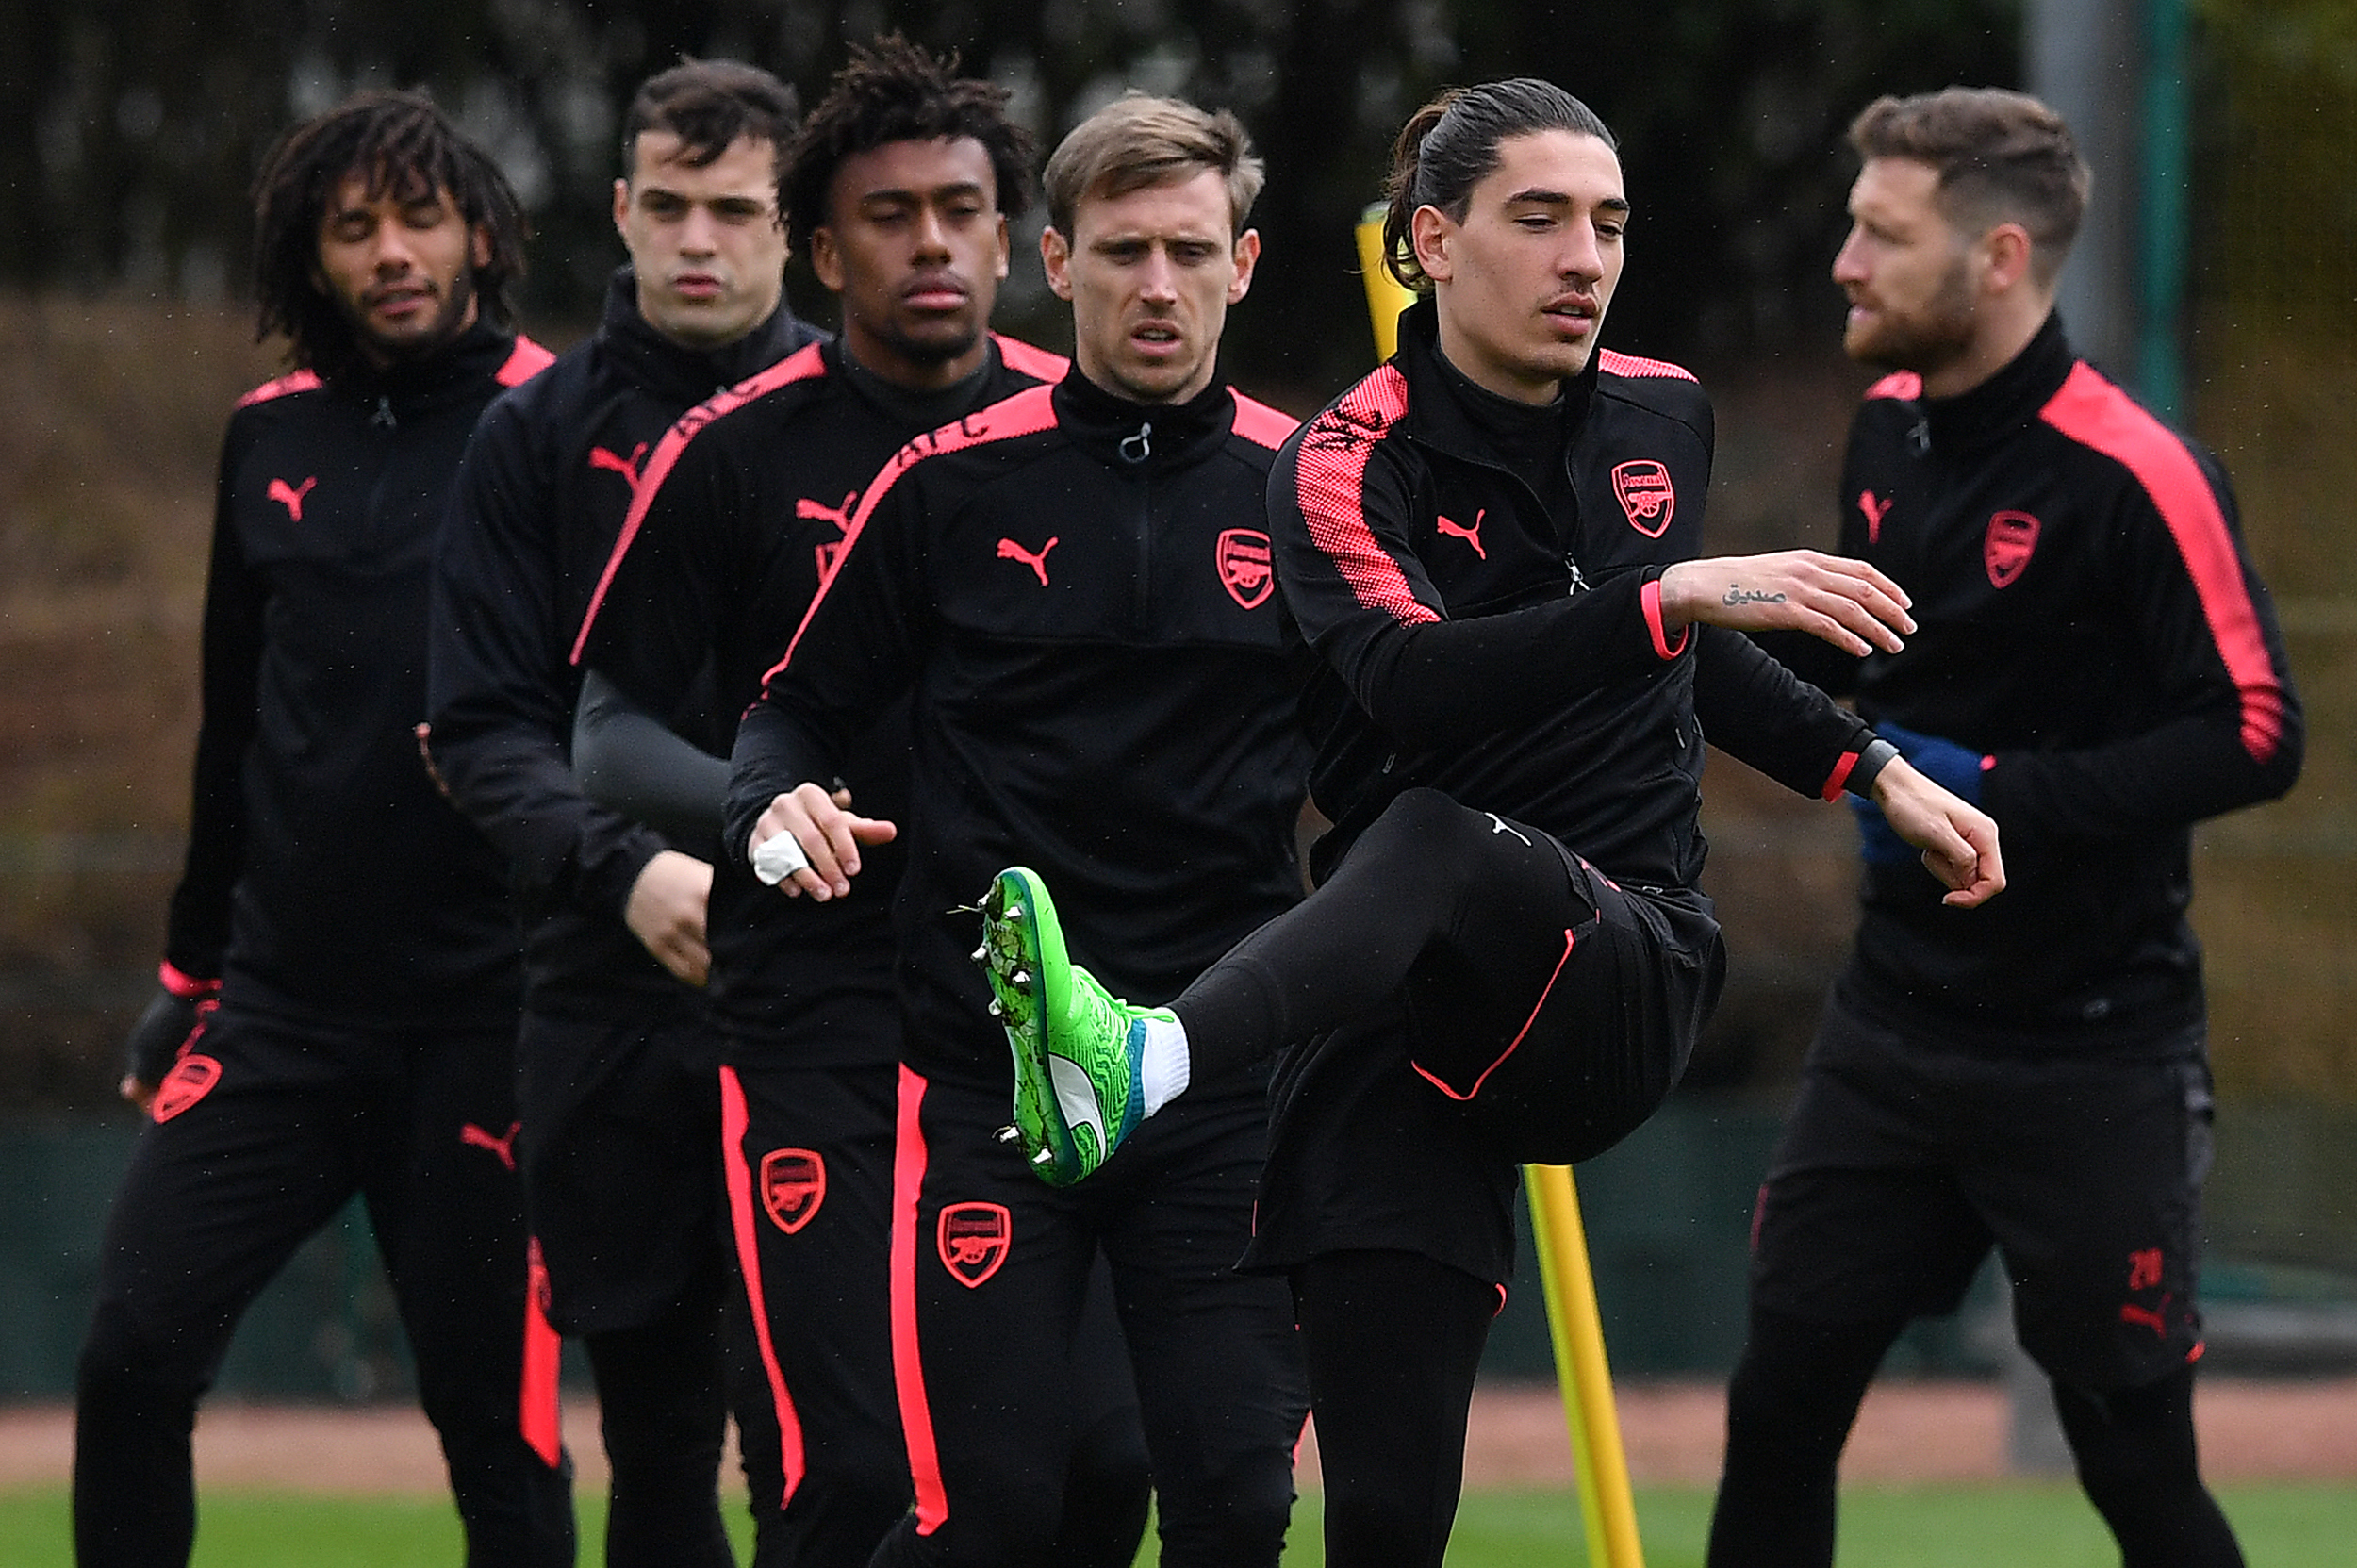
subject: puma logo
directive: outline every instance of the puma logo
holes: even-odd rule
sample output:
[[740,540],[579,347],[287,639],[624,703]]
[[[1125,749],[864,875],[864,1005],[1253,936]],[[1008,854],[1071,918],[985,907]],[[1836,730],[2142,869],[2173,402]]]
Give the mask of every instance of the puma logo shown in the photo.
[[278,502],[286,507],[291,521],[298,523],[302,520],[305,498],[317,483],[316,476],[305,478],[299,487],[291,487],[283,479],[274,478],[270,481],[266,492],[269,499]]
[[997,559],[1018,560],[1029,566],[1035,573],[1041,586],[1049,586],[1049,577],[1045,564],[1047,554],[1059,542],[1059,536],[1050,536],[1036,553],[1029,551],[1013,539],[1002,537],[997,541]]
[[1440,534],[1464,540],[1471,546],[1477,558],[1486,562],[1486,553],[1478,536],[1486,514],[1486,507],[1477,511],[1475,523],[1469,528],[1459,525],[1443,515],[1436,516],[1436,527]]
[[520,1128],[520,1121],[512,1121],[504,1136],[495,1136],[475,1124],[470,1123],[462,1126],[459,1136],[462,1144],[486,1149],[497,1157],[511,1173],[517,1168],[513,1147]]
[[1870,544],[1878,542],[1880,526],[1894,502],[1887,499],[1878,501],[1872,491],[1865,490],[1860,493],[1856,503],[1867,522]]
[[623,477],[635,500],[641,482],[639,467],[648,450],[648,442],[636,443],[628,460],[602,447],[593,447],[588,454],[588,465],[593,469],[616,472]]
[[797,499],[795,511],[797,518],[803,520],[820,520],[831,522],[842,536],[817,544],[815,549],[818,576],[822,583],[830,579],[846,547],[852,513],[859,492],[854,490],[846,494],[839,507],[828,507],[814,498]]

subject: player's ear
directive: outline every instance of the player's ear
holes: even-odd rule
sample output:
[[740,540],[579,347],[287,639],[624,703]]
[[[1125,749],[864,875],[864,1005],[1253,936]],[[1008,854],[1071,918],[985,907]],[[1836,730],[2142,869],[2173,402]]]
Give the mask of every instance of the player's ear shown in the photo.
[[1261,238],[1256,229],[1247,229],[1236,239],[1234,246],[1234,272],[1227,292],[1227,303],[1232,305],[1244,298],[1249,289],[1261,250]]
[[832,229],[823,225],[812,231],[808,241],[809,259],[814,274],[830,292],[841,294],[848,281]]
[[2029,275],[2033,242],[2025,227],[2021,223],[2009,222],[1998,224],[1983,237],[1981,243],[1985,287],[1992,293],[2008,291]]
[[1417,207],[1411,216],[1409,237],[1413,255],[1424,276],[1435,282],[1452,281],[1453,265],[1450,259],[1448,242],[1457,228],[1437,206],[1426,205]]
[[1060,299],[1069,303],[1073,296],[1070,273],[1071,248],[1067,238],[1051,225],[1043,229],[1040,243],[1043,266],[1049,288]]

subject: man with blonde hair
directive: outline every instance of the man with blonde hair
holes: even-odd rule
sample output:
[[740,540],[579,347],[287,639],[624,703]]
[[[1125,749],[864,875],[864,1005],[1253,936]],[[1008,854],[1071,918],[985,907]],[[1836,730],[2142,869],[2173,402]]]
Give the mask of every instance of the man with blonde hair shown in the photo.
[[1043,259],[1051,289],[1075,310],[1075,367],[1058,383],[1012,395],[910,443],[862,490],[834,566],[739,731],[724,845],[791,895],[824,901],[852,895],[865,848],[896,837],[896,827],[838,804],[828,786],[868,718],[913,695],[914,754],[897,921],[903,1034],[892,1216],[892,1353],[916,1507],[878,1550],[878,1565],[1043,1561],[1057,1532],[1076,1422],[1070,1350],[1091,1266],[1109,1262],[1145,1418],[1165,1564],[1275,1565],[1291,1505],[1290,1458],[1307,1402],[1282,1282],[1239,1275],[1265,1131],[1265,1074],[1252,1069],[1208,1080],[1081,1191],[1049,1190],[1000,1137],[1013,1090],[1004,1037],[971,954],[981,926],[971,906],[1014,857],[1048,868],[1103,940],[1090,957],[1138,997],[1167,999],[1238,937],[1292,903],[1298,879],[1290,846],[1305,773],[1262,510],[1266,477],[1293,421],[1228,389],[1215,369],[1225,313],[1247,292],[1260,241],[1243,223],[1261,176],[1240,123],[1173,100],[1125,97],[1077,127],[1048,161]]

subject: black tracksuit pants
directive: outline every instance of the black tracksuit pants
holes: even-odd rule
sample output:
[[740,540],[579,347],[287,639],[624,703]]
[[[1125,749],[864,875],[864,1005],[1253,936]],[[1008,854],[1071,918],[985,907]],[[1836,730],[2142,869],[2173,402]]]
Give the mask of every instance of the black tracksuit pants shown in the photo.
[[555,1430],[554,1341],[527,1288],[529,1247],[514,1159],[513,1019],[490,1028],[375,1030],[299,1025],[239,1012],[233,1001],[217,1014],[167,1081],[157,1106],[165,1117],[142,1133],[107,1223],[94,1315],[79,1360],[74,1498],[77,1559],[87,1568],[152,1568],[187,1562],[196,1525],[190,1444],[197,1401],[213,1379],[240,1314],[293,1252],[356,1192],[364,1197],[417,1363],[421,1406],[441,1437],[472,1568],[569,1568],[574,1551],[569,1469]]
[[1707,900],[1687,889],[1624,889],[1546,833],[1416,788],[1392,801],[1310,899],[1244,940],[1172,1004],[1186,1027],[1196,1077],[1281,1051],[1249,1267],[1288,1273],[1294,1288],[1326,1473],[1327,1560],[1338,1568],[1438,1568],[1457,1506],[1466,1411],[1480,1349],[1512,1264],[1512,1201],[1520,1162],[1569,1163],[1602,1151],[1649,1117],[1676,1081],[1717,995],[1724,960]]
[[[1146,1125],[1091,1181],[1062,1192],[1043,1186],[995,1131],[1007,1118],[1008,1089],[902,1067],[891,1205],[890,1317],[894,1370],[915,1494],[915,1511],[883,1539],[872,1568],[1000,1568],[1031,1562],[1130,1561],[1143,1511],[1121,1513],[1124,1474],[1103,1475],[1108,1461],[1127,1455],[1141,1414],[1158,1510],[1162,1562],[1173,1568],[1276,1568],[1293,1504],[1291,1461],[1308,1407],[1290,1307],[1281,1282],[1239,1274],[1264,1123],[1263,1098],[1252,1075],[1188,1096]],[[1135,1388],[1136,1411],[1109,1404],[1093,1282],[1108,1266]]]

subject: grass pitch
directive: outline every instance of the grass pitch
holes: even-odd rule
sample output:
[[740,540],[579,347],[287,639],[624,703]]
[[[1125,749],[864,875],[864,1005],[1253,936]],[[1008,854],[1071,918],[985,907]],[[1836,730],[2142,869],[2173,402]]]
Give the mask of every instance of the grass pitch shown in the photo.
[[[2066,1484],[2011,1483],[1848,1491],[1843,1497],[1841,1562],[1862,1568],[1978,1568],[1996,1561],[2013,1568],[2113,1568],[2118,1560],[2107,1533],[2077,1491]],[[437,1498],[344,1497],[216,1490],[203,1497],[194,1568],[448,1568],[461,1559],[461,1534],[447,1501]],[[2315,1483],[2229,1487],[2219,1494],[2250,1560],[2278,1568],[2344,1568],[2357,1529],[2357,1487]],[[1451,1568],[1519,1568],[1586,1563],[1577,1503],[1567,1492],[1471,1494],[1460,1510],[1448,1559]],[[14,1568],[68,1568],[73,1559],[66,1493],[55,1487],[0,1493],[0,1562]],[[1637,1498],[1649,1568],[1700,1568],[1711,1498],[1700,1489],[1646,1489]],[[1314,1496],[1299,1505],[1286,1568],[1317,1568],[1322,1562]],[[580,1562],[591,1568],[602,1560],[602,1499],[583,1497]],[[739,1511],[730,1521],[742,1558],[749,1550],[749,1527]],[[1140,1565],[1155,1562],[1150,1542]]]

